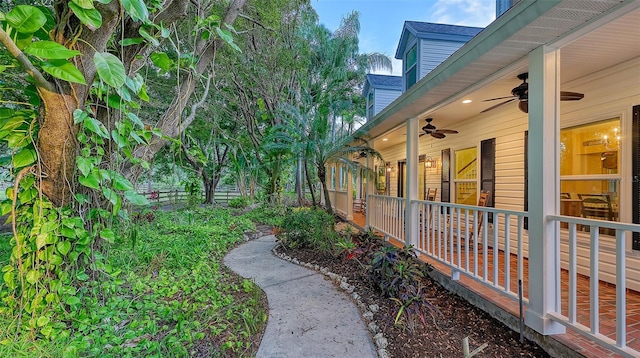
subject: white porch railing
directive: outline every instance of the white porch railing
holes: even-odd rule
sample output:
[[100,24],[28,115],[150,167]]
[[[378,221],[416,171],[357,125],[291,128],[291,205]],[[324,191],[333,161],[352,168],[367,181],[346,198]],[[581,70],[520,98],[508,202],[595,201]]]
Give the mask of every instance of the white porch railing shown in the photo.
[[367,208],[370,212],[370,226],[374,228],[387,236],[395,239],[404,242],[405,238],[405,207],[406,199],[393,197],[369,194],[368,199]]
[[[568,230],[561,230],[561,240],[565,240],[568,245],[568,266],[566,270],[568,274],[567,307],[563,308],[559,303],[560,311],[549,314],[552,319],[581,334],[604,345],[626,357],[640,357],[640,351],[627,346],[629,341],[627,337],[627,304],[629,292],[627,290],[627,243],[633,232],[640,233],[640,225],[579,218],[567,216],[553,215],[547,219],[562,223],[566,223]],[[615,317],[604,317],[608,326],[606,330],[601,330],[601,319],[600,306],[603,302],[599,292],[601,270],[599,268],[601,248],[601,228],[614,233],[615,243]],[[588,275],[590,284],[589,293],[589,317],[588,322],[580,322],[578,315],[579,294],[577,289],[578,271],[578,228],[588,231],[589,239],[589,259],[590,267]],[[556,271],[556,281],[561,282],[561,270]],[[567,231],[569,235],[562,235]],[[607,239],[612,235],[606,235]]]
[[[452,268],[452,274],[455,280],[458,274],[463,274],[515,300],[519,300],[518,282],[523,279],[524,269],[524,251],[528,241],[523,229],[523,224],[526,213],[492,208],[426,201],[411,201],[419,216],[419,232],[417,240],[411,241],[418,251]],[[523,301],[527,304],[527,299],[523,296]]]
[[[548,269],[555,271],[558,293],[557,302],[558,312],[548,312],[549,318],[626,357],[640,357],[639,343],[633,337],[628,339],[627,311],[630,295],[638,296],[638,292],[628,291],[628,268],[640,269],[640,255],[629,253],[632,233],[640,233],[640,225],[579,218],[552,214],[546,218],[558,224],[556,245],[560,253],[559,262]],[[525,212],[428,201],[410,201],[418,218],[418,236],[409,241],[419,252],[452,268],[452,277],[462,274],[492,289],[500,295],[518,300],[518,281],[523,279],[528,265],[528,234],[524,227]],[[368,225],[390,237],[405,243],[405,199],[369,194]],[[603,278],[615,284],[615,302],[610,296],[600,297],[601,282]],[[589,290],[578,290],[578,276],[589,282]],[[615,314],[601,310],[603,304],[615,307]],[[640,311],[640,304],[634,299],[631,310],[635,312]],[[528,294],[524,293],[523,301],[528,305]],[[609,258],[602,260],[605,255],[613,256],[614,264]],[[615,268],[605,267],[615,264]]]

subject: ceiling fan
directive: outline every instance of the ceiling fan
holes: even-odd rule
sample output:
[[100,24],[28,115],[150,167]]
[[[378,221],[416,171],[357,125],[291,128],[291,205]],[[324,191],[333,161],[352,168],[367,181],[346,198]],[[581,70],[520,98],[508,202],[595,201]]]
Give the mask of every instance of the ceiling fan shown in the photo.
[[[522,73],[516,77],[524,82],[511,90],[512,96],[501,97],[488,99],[482,101],[491,101],[505,99],[507,100],[498,104],[483,110],[480,113],[486,112],[516,100],[518,100],[518,107],[523,113],[528,113],[528,73]],[[560,91],[560,101],[575,101],[583,99],[585,94],[575,92]]]
[[448,129],[438,129],[432,124],[431,123],[433,119],[434,118],[427,118],[426,120],[427,124],[423,127],[422,126],[422,131],[425,132],[419,135],[421,136],[427,134],[428,134],[435,138],[442,139],[446,137],[445,133],[446,134],[457,134],[458,132],[459,131]]

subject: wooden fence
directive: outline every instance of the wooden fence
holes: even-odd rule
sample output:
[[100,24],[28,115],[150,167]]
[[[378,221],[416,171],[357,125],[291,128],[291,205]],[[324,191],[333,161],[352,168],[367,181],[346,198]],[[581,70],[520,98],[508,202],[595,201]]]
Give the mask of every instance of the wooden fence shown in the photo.
[[[189,200],[189,194],[183,190],[173,189],[175,190],[159,190],[148,192],[141,192],[140,194],[144,196],[153,205],[167,205],[171,204],[184,203]],[[215,196],[215,202],[219,204],[228,204],[230,200],[237,197],[241,197],[241,193],[237,191],[216,191]],[[205,197],[203,193],[200,199],[200,202],[204,201]]]

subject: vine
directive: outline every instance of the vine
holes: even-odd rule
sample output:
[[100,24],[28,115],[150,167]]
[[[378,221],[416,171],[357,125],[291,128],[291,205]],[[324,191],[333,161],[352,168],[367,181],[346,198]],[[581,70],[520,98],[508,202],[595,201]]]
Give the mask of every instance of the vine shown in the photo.
[[[134,146],[143,145],[160,132],[149,130],[131,109],[139,108],[138,100],[148,100],[142,76],[127,77],[122,62],[109,52],[95,52],[92,59],[97,71],[97,80],[91,87],[95,106],[105,105],[119,113],[110,132],[88,107],[73,110],[73,125],[77,127],[78,154],[72,166],[77,169],[73,177],[80,185],[70,184],[74,200],[58,208],[43,194],[42,181],[46,176],[38,150],[37,141],[41,123],[37,109],[42,104],[39,96],[30,96],[25,108],[18,108],[15,101],[0,110],[0,140],[5,142],[12,153],[3,160],[15,176],[14,186],[7,188],[7,199],[0,204],[1,215],[10,215],[13,230],[11,262],[2,268],[3,278],[0,287],[0,313],[14,316],[16,334],[28,329],[32,335],[53,339],[71,335],[67,322],[81,315],[83,301],[90,293],[87,289],[88,281],[99,278],[114,279],[118,273],[112,270],[99,250],[101,246],[113,242],[116,234],[110,227],[114,218],[128,219],[122,204],[145,205],[147,200],[137,193],[132,183],[113,168],[125,161],[147,166],[132,156]],[[40,73],[45,72],[53,78],[71,83],[85,83],[84,75],[69,60],[81,53],[47,39],[53,29],[52,14],[48,8],[19,5],[6,14],[0,14],[2,42],[36,83],[27,87],[35,94],[38,88],[54,89]],[[99,27],[95,9],[90,1],[81,8],[74,2],[69,4],[71,10],[85,26]],[[143,3],[133,1],[135,7],[127,10],[136,12],[140,21],[149,21]]]

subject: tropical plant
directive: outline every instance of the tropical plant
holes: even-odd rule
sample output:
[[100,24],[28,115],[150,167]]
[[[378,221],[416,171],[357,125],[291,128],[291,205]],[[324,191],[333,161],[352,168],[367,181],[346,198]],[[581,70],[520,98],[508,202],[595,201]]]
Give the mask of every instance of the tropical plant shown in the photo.
[[[169,36],[168,26],[185,14],[188,2],[184,0],[170,0],[162,4],[152,1],[148,7],[142,0],[98,1],[56,1],[53,7],[17,5],[6,13],[0,13],[0,41],[5,47],[2,58],[11,57],[10,71],[26,84],[24,91],[15,92],[19,100],[4,101],[0,111],[0,139],[6,143],[12,154],[1,162],[9,166],[15,185],[8,190],[8,200],[1,204],[2,214],[10,214],[14,234],[11,242],[14,248],[10,264],[5,266],[0,295],[3,301],[2,313],[17,317],[13,322],[17,331],[25,327],[34,335],[51,339],[69,336],[68,326],[59,320],[79,319],[83,314],[81,288],[98,278],[113,279],[117,276],[107,261],[103,249],[115,241],[117,234],[112,228],[113,221],[128,219],[122,206],[147,204],[120,168],[148,167],[146,160],[181,127],[174,125],[188,102],[181,99],[189,96],[197,85],[195,80],[181,82],[176,100],[158,123],[158,130],[152,130],[137,114],[141,101],[149,101],[145,79],[138,73],[160,40]],[[233,44],[230,28],[214,15],[206,22],[209,35],[201,38],[197,61],[187,78],[196,77],[211,65],[215,49],[224,43]],[[233,22],[245,0],[235,0],[225,19],[226,24]],[[8,68],[3,64],[0,71]]]
[[278,237],[283,245],[288,248],[310,248],[328,251],[334,246],[338,236],[334,229],[334,216],[316,208],[297,208],[291,210],[285,217],[279,227],[280,236]]

